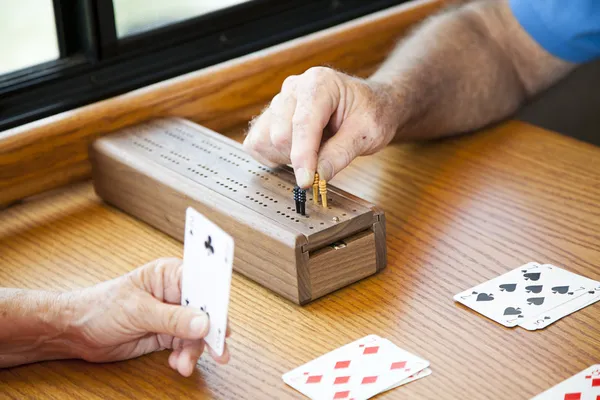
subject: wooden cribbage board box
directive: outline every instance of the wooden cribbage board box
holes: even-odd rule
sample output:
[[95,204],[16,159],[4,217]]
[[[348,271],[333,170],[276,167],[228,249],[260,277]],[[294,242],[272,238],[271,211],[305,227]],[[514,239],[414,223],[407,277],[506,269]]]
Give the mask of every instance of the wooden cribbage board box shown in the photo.
[[296,180],[290,167],[269,169],[251,159],[237,142],[186,120],[166,117],[127,128],[95,141],[91,148],[94,188],[102,199],[177,239],[183,242],[186,207],[191,206],[210,219],[233,236],[236,244],[234,270],[296,303],[304,304],[375,273],[386,266],[385,221],[383,212],[365,201],[330,185],[327,192],[328,208],[312,202],[312,188],[307,190],[306,217],[296,213],[292,192]]

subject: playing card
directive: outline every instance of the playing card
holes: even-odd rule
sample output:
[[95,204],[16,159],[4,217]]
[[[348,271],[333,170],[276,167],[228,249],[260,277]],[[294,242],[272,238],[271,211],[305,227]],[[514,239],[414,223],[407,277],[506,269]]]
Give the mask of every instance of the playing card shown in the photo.
[[531,399],[532,400],[597,400],[600,396],[600,363],[590,367]]
[[386,391],[409,383],[417,380],[423,378],[432,374],[432,370],[430,368],[426,368],[410,376],[402,381],[398,383],[393,385],[389,388]]
[[210,323],[210,330],[204,341],[219,355],[223,355],[225,339],[234,253],[234,239],[215,224],[189,206],[186,213],[183,269],[182,284],[182,305],[199,308],[208,314]]
[[514,327],[529,318],[536,316],[584,294],[596,285],[596,282],[552,265],[541,265],[537,263],[528,263],[505,274],[456,295],[454,299],[487,317],[507,327]]
[[595,288],[572,300],[562,304],[552,309],[538,315],[532,318],[529,318],[518,325],[528,330],[533,330],[542,329],[564,317],[593,304],[600,300],[600,282]]
[[361,400],[368,399],[402,381],[429,366],[429,362],[414,355],[396,346],[390,341],[375,335],[370,335],[341,347],[318,358],[283,375],[284,382],[297,390],[312,399],[348,399]]

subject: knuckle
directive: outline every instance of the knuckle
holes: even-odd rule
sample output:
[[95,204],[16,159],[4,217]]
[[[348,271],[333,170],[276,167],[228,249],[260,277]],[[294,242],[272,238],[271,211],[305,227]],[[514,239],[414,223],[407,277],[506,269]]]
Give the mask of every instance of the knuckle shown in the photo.
[[351,163],[351,162],[354,158],[354,151],[347,146],[336,145],[333,149],[332,149],[335,156],[337,158],[345,165],[347,165]]
[[302,165],[311,159],[317,159],[317,152],[318,151],[304,148],[299,149],[292,149],[290,155],[290,159],[293,165]]
[[271,101],[270,106],[270,108],[274,108],[281,105],[282,101],[282,97],[281,93],[279,93],[275,95]]
[[310,67],[304,74],[303,85],[313,93],[323,82],[327,81],[327,78],[331,71],[329,68],[321,67]]
[[289,134],[285,131],[281,129],[271,129],[271,141],[274,147],[279,150],[285,150],[289,148],[290,143]]
[[176,332],[180,332],[183,324],[182,312],[178,309],[173,312],[171,312],[166,320],[166,322],[168,329],[173,331]]
[[303,111],[299,112],[298,111],[293,115],[292,120],[292,124],[295,129],[300,128],[307,125],[310,121],[310,117],[311,118],[309,113]]
[[283,82],[281,91],[290,91],[294,89],[296,85],[298,77],[297,75],[289,75]]
[[253,135],[248,137],[248,138],[249,139],[244,142],[244,147],[248,150],[252,152],[260,153],[261,149],[261,144],[260,140],[257,140],[256,136],[258,133],[253,134]]
[[308,69],[305,73],[306,76],[313,79],[318,80],[323,78],[328,75],[331,70],[331,69],[324,67],[319,66],[315,66]]

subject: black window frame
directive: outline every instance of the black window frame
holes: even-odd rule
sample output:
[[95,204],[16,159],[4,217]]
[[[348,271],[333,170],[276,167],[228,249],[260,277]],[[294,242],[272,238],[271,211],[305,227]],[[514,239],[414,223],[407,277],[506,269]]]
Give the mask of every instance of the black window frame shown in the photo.
[[167,79],[241,56],[375,12],[403,3],[408,0],[334,0],[328,1],[272,0],[253,0],[149,31],[118,39],[112,0],[53,0],[55,13],[60,59],[0,76],[0,131],[115,96]]

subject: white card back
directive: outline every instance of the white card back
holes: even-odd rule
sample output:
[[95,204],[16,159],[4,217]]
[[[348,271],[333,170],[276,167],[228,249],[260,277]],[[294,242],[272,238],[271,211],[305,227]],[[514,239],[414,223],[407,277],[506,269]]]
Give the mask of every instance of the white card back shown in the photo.
[[223,355],[226,334],[234,252],[234,239],[214,223],[190,207],[186,211],[183,271],[182,284],[182,305],[201,309],[208,314],[210,322],[210,329],[205,341],[218,355]]

